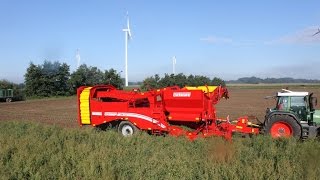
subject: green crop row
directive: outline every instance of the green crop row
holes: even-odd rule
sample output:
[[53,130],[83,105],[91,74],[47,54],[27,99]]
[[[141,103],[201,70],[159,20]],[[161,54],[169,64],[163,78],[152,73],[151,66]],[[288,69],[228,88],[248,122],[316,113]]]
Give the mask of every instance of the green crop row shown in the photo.
[[273,140],[267,137],[261,136],[250,138],[234,138],[232,142],[228,142],[221,138],[215,138],[199,139],[192,142],[184,138],[150,136],[143,133],[133,137],[127,138],[122,137],[112,130],[106,131],[100,131],[89,128],[72,129],[32,123],[12,122],[0,122],[0,178],[5,179],[233,179],[317,179],[320,172],[318,164],[320,160],[320,142],[315,139],[302,142],[290,139]]

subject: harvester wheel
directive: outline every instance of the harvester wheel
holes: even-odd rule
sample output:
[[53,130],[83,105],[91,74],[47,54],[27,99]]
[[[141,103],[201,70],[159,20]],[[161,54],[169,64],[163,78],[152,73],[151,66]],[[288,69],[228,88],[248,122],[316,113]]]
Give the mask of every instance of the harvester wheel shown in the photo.
[[280,115],[276,115],[265,121],[264,127],[264,131],[266,134],[270,134],[273,138],[288,137],[302,138],[301,137],[301,128],[299,124],[298,124],[296,120],[289,116]]
[[122,135],[125,136],[125,137],[134,135],[138,130],[138,128],[130,122],[128,121],[123,121],[119,124],[118,128],[118,132]]

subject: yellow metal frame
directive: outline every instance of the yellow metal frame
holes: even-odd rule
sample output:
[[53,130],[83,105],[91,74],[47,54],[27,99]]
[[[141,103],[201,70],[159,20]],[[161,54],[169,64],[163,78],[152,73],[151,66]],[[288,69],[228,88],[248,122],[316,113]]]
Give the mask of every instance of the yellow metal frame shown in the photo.
[[214,91],[218,86],[200,86],[196,87],[186,86],[185,88],[188,90],[201,90],[206,93],[210,93]]
[[89,101],[90,93],[90,89],[93,87],[86,87],[88,88],[84,88],[80,95],[80,111],[81,123],[84,124],[89,124],[91,123],[90,112],[90,105]]

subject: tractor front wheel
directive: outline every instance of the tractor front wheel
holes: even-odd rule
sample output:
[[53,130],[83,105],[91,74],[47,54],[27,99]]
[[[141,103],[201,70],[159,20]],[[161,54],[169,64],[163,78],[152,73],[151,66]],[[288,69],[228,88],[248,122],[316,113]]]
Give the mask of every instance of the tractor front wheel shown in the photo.
[[128,121],[124,121],[120,122],[120,123],[118,127],[118,132],[125,137],[131,136],[137,133],[138,129],[137,127],[130,122]]
[[301,128],[297,121],[293,118],[289,116],[277,115],[274,116],[270,118],[271,119],[266,120],[264,127],[265,131],[266,134],[270,134],[272,138],[289,137],[301,138]]

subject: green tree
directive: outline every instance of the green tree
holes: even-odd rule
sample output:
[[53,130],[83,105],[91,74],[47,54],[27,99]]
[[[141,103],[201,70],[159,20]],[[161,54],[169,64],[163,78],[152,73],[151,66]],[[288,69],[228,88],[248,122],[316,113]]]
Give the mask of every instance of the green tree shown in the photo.
[[163,78],[162,78],[157,82],[159,83],[158,86],[162,88],[163,87],[165,87],[174,86],[175,84],[174,74],[168,75],[170,74],[165,74]]
[[174,74],[165,74],[163,78],[160,78],[158,74],[156,74],[153,78],[153,76],[146,78],[142,83],[141,88],[145,90],[150,89],[160,88],[172,86],[177,86],[181,87],[188,86],[193,86],[212,85],[216,85],[216,86],[220,85],[225,86],[225,82],[221,79],[216,77],[211,80],[211,79],[205,76],[193,75],[189,75],[187,78],[184,74],[180,73],[176,75]]
[[68,92],[69,87],[69,83],[68,83],[70,76],[70,67],[65,62],[58,67],[58,72],[55,77],[55,83],[56,95],[69,95],[69,90]]
[[26,74],[24,75],[25,79],[25,86],[26,84],[25,90],[26,96],[36,96],[38,95],[40,91],[40,87],[42,83],[40,81],[42,75],[41,71],[41,67],[38,65],[36,65],[31,62],[28,67],[27,70]]
[[211,82],[211,84],[217,86],[221,85],[221,86],[225,87],[226,85],[225,81],[219,78],[216,77],[215,76]]
[[34,96],[45,97],[61,95],[68,95],[68,81],[70,74],[69,70],[69,66],[65,63],[62,64],[56,61],[57,62],[44,61],[43,65],[36,65],[31,62],[29,66],[25,75],[26,93],[27,96]]
[[110,84],[114,86],[119,89],[123,89],[124,85],[123,79],[122,79],[117,71],[111,68],[110,70],[106,70],[103,72],[99,69],[96,67],[87,66],[86,64],[82,64],[76,71],[72,73],[69,82],[70,91],[71,95],[76,93],[76,89],[81,86],[92,86],[100,84]]
[[96,67],[87,66],[86,64],[82,64],[76,71],[72,73],[69,82],[70,92],[71,94],[75,94],[76,93],[76,89],[81,86],[91,86],[104,83],[104,73]]
[[4,80],[0,80],[0,89],[12,89],[14,87],[14,83],[8,81],[8,80],[2,79]]
[[207,85],[211,85],[210,81],[211,82],[210,78],[203,76],[195,75],[197,76],[194,76],[193,86],[198,86]]
[[160,87],[159,85],[160,77],[158,74],[153,75],[155,76],[148,77],[145,79],[143,81],[141,85],[141,89],[144,90],[156,89]]
[[109,70],[105,70],[104,76],[104,80],[106,84],[110,84],[114,86],[119,89],[123,89],[124,85],[124,81],[123,80],[120,76],[118,72],[117,74],[117,71],[112,68]]

